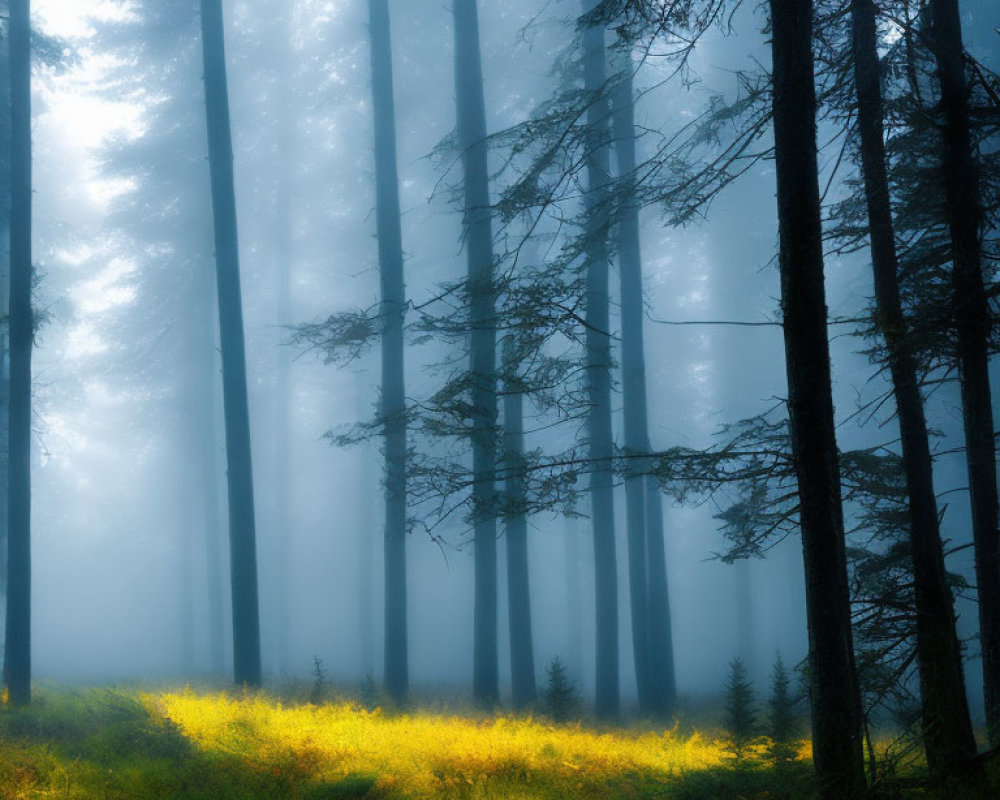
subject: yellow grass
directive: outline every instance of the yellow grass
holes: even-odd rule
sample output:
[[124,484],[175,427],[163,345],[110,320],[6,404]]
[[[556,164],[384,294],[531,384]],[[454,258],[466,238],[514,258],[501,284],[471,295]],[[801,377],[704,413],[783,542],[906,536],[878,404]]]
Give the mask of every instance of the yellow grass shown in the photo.
[[529,784],[540,778],[572,790],[638,775],[665,783],[680,773],[730,765],[733,761],[720,742],[703,739],[698,733],[684,737],[675,731],[634,733],[622,731],[601,733],[574,727],[556,726],[528,718],[499,717],[478,721],[462,717],[422,714],[387,716],[377,709],[369,712],[349,704],[289,707],[255,695],[237,699],[225,694],[205,696],[188,691],[146,697],[189,738],[206,750],[228,753],[254,762],[260,768],[295,760],[303,770],[325,780],[361,773],[373,775],[382,790],[401,790],[413,797],[438,797],[443,789],[495,781]]

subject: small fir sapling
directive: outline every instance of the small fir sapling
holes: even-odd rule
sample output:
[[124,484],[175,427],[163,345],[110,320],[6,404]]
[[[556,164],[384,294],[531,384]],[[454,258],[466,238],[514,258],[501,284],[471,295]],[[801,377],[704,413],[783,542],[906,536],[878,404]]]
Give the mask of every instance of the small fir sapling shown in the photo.
[[557,655],[550,661],[546,671],[547,683],[543,696],[545,712],[556,722],[566,722],[575,714],[579,704],[578,692],[574,682],[569,678],[565,667]]
[[767,734],[769,739],[768,756],[777,767],[796,760],[797,752],[795,735],[797,724],[795,709],[796,699],[790,694],[790,676],[779,653],[772,668],[771,689],[771,696],[769,700],[769,711],[767,723]]
[[747,757],[749,749],[757,734],[757,716],[755,706],[755,693],[746,668],[741,658],[735,658],[730,663],[730,671],[725,692],[725,711],[726,727],[729,734],[729,749],[737,761],[742,761]]
[[314,663],[313,672],[313,683],[310,691],[309,702],[317,706],[323,702],[326,692],[326,674],[323,665],[323,660],[314,654],[313,659]]

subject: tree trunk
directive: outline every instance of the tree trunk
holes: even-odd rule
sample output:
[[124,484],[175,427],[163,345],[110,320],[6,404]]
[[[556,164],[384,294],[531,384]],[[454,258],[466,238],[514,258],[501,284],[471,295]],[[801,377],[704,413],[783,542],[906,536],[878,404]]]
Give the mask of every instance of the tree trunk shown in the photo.
[[380,268],[382,336],[381,343],[381,414],[384,426],[385,492],[385,532],[384,565],[385,574],[384,685],[390,697],[398,706],[406,703],[408,688],[407,572],[406,567],[406,491],[407,432],[405,415],[403,326],[405,313],[405,293],[398,181],[390,22],[387,0],[369,0],[372,82],[375,138],[377,229]]
[[[642,281],[638,209],[626,197],[616,229],[619,263],[621,306],[621,343],[624,443],[626,452],[634,457],[644,452],[648,431],[642,325],[643,317]],[[640,714],[652,711],[652,666],[650,662],[649,599],[647,580],[647,553],[646,494],[642,463],[635,459],[625,482],[630,607],[634,664]],[[614,145],[619,177],[630,182],[636,166],[633,93],[630,59],[624,54],[618,54],[615,65],[617,74],[612,99]]]
[[998,531],[998,495],[996,479],[996,455],[988,369],[988,341],[990,330],[990,313],[984,287],[981,250],[982,200],[979,171],[972,145],[960,18],[956,0],[932,0],[930,5],[933,19],[929,40],[935,56],[941,91],[941,109],[944,115],[942,165],[953,262],[953,312],[957,335],[959,371],[970,491],[987,725],[991,745],[1000,745],[1000,535]]
[[[294,406],[293,395],[292,352],[290,348],[279,346],[276,351],[274,409],[274,441],[273,506],[271,518],[274,586],[275,654],[274,661],[284,673],[289,671],[291,631],[294,622],[290,607],[291,584],[290,561],[294,528],[291,499],[294,460],[292,454]],[[292,299],[293,227],[293,184],[296,166],[296,122],[292,109],[292,88],[294,84],[294,0],[278,4],[276,26],[280,33],[275,81],[278,88],[276,118],[277,152],[283,155],[286,163],[277,176],[275,191],[273,253],[276,284],[274,312],[279,330],[293,323]]]
[[850,623],[850,607],[828,344],[816,144],[816,107],[812,45],[812,0],[770,0],[774,91],[773,103],[780,251],[781,296],[793,455],[798,484],[809,634],[810,696],[815,766],[823,799],[861,798],[866,789],[861,746],[861,709]]
[[[657,479],[648,476],[645,486],[647,535],[650,645],[650,661],[654,694],[652,698],[654,712],[663,715],[671,713],[676,705],[677,696],[671,613],[664,541],[664,521],[661,490]],[[652,449],[647,438],[646,449],[650,453]]]
[[[610,168],[609,141],[610,107],[604,92],[606,80],[604,28],[592,26],[583,33],[585,90],[593,95],[587,112],[586,157],[587,189],[585,195],[586,271],[586,368],[589,409],[587,424],[589,455],[592,462],[590,478],[591,511],[594,541],[596,616],[596,713],[603,718],[617,718],[620,708],[617,589],[617,573],[613,501],[611,395],[610,356],[608,219]],[[584,13],[594,8],[595,0],[582,0]]]
[[222,360],[227,462],[233,628],[234,681],[238,684],[256,687],[262,685],[253,486],[244,335],[240,281],[231,130],[225,58],[223,18],[221,0],[201,0],[201,14],[207,125],[213,208]]
[[497,412],[496,389],[496,343],[493,277],[492,220],[488,180],[485,105],[479,39],[478,10],[476,0],[454,0],[456,94],[458,139],[463,161],[470,314],[470,373],[472,388],[473,505],[475,574],[473,691],[477,703],[487,708],[498,702],[498,640],[497,617],[496,494],[495,480],[496,464],[495,429]]
[[[0,144],[0,212],[0,316],[9,321],[11,180],[10,147],[11,136],[10,121],[10,65],[9,36],[0,37]],[[0,327],[0,619],[5,625],[7,588],[8,509],[9,489],[8,470],[10,389],[9,384],[9,322],[1,322]],[[4,633],[0,630],[0,641],[4,640]]]
[[9,10],[11,109],[10,317],[10,426],[8,448],[9,482],[8,520],[8,571],[4,674],[10,702],[15,705],[28,704],[31,698],[31,479],[30,470],[31,416],[31,364],[33,337],[32,280],[32,175],[30,41],[30,0],[11,0]]
[[507,476],[504,483],[505,501],[505,525],[507,560],[509,626],[513,707],[520,710],[530,706],[536,701],[536,682],[532,630],[527,533],[527,519],[521,504],[525,495],[523,413],[523,394],[518,384],[516,356],[510,342],[505,342],[503,373],[506,377],[503,401],[505,465]]
[[[640,710],[661,715],[669,713],[676,697],[664,554],[662,508],[656,484],[643,475],[644,465],[637,461],[635,471],[625,481],[633,644]],[[617,228],[617,241],[619,257],[622,329],[622,375],[625,450],[634,455],[649,451],[648,419],[643,331],[643,289],[638,207],[626,198]],[[634,102],[631,58],[622,56],[616,66],[619,73],[613,96],[613,130],[619,177],[632,182],[636,168]],[[646,508],[649,503],[657,503],[659,508]]]
[[877,45],[875,6],[873,0],[852,0],[854,72],[858,99],[858,123],[861,136],[861,160],[869,223],[876,301],[880,324],[888,349],[890,371],[896,400],[908,494],[917,619],[917,650],[921,681],[923,729],[929,767],[938,775],[967,771],[977,752],[966,699],[959,641],[956,633],[952,594],[947,583],[933,480],[933,466],[916,366],[899,295],[898,272],[884,144],[883,111]]

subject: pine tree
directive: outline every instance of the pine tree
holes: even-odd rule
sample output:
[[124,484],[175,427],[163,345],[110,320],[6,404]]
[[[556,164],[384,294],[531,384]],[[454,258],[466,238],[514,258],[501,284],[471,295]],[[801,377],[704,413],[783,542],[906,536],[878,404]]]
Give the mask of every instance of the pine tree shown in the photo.
[[556,722],[564,722],[572,718],[578,707],[579,703],[578,693],[574,682],[569,678],[565,666],[557,655],[550,661],[546,671],[547,683],[543,696],[545,712]]
[[779,653],[773,665],[771,684],[771,696],[768,702],[769,710],[766,731],[770,742],[768,755],[777,767],[794,760],[796,755],[795,741],[796,717],[794,710],[795,700],[790,693],[790,676]]
[[755,706],[755,692],[743,661],[739,657],[730,661],[730,672],[725,691],[725,707],[726,727],[729,734],[730,751],[739,762],[746,758],[748,749],[757,733],[757,714]]

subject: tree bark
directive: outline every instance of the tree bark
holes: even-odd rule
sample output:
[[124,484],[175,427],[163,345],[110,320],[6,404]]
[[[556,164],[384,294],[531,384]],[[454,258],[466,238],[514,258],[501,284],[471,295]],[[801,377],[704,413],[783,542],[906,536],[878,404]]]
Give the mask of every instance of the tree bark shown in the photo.
[[[592,95],[587,113],[586,152],[587,189],[584,197],[586,248],[586,368],[589,409],[587,421],[588,448],[591,461],[590,487],[595,566],[596,628],[596,712],[599,717],[616,718],[620,711],[617,579],[612,475],[611,366],[609,314],[609,254],[608,249],[610,188],[609,128],[611,113],[605,91],[606,75],[604,28],[591,26],[583,35],[585,89]],[[582,0],[583,12],[594,8],[594,0]]]
[[238,684],[259,688],[262,679],[261,666],[254,501],[244,334],[240,280],[232,147],[221,0],[201,0],[201,14],[207,125],[212,193],[222,360],[227,462],[233,628],[234,681]]
[[936,60],[944,122],[942,129],[942,166],[953,262],[952,282],[954,322],[957,334],[959,372],[970,492],[987,726],[991,745],[1000,745],[1000,534],[998,530],[998,493],[996,479],[996,453],[988,371],[988,340],[990,332],[990,313],[984,287],[981,246],[982,198],[979,171],[972,143],[960,18],[957,0],[932,0],[930,6],[933,20],[930,32],[930,44]]
[[8,447],[9,484],[8,515],[8,567],[4,676],[11,705],[26,705],[31,699],[31,489],[30,459],[31,425],[31,363],[33,339],[32,277],[32,176],[30,44],[30,0],[10,0],[8,24],[10,40],[11,124],[10,307],[10,427]]
[[369,0],[376,179],[376,214],[380,270],[382,335],[381,344],[381,413],[384,428],[385,490],[384,576],[385,583],[384,654],[384,682],[387,693],[396,705],[406,704],[409,684],[408,659],[407,586],[406,552],[407,432],[405,413],[404,351],[403,327],[405,312],[405,291],[398,177],[396,132],[391,45],[391,27],[387,0]]
[[497,418],[495,303],[493,281],[492,216],[490,207],[485,108],[479,36],[477,0],[454,0],[455,65],[458,140],[463,162],[470,315],[470,373],[472,388],[473,509],[475,574],[473,691],[477,704],[492,707],[499,700],[498,667],[496,519],[497,503],[495,482],[496,464],[495,427]]
[[816,144],[816,106],[812,44],[812,0],[770,0],[773,70],[773,106],[780,248],[781,297],[793,456],[798,483],[809,633],[810,696],[815,766],[823,799],[861,798],[866,789],[861,742],[861,706],[854,661],[838,460],[834,423],[823,266],[823,255]]
[[951,591],[947,583],[933,480],[933,465],[915,359],[899,296],[898,271],[884,143],[883,111],[877,43],[876,16],[874,0],[852,0],[854,70],[858,101],[858,122],[861,139],[861,162],[869,223],[875,291],[880,328],[885,338],[898,416],[908,497],[917,620],[917,650],[921,681],[923,731],[928,762],[932,772],[942,776],[967,772],[977,752],[968,708]]

